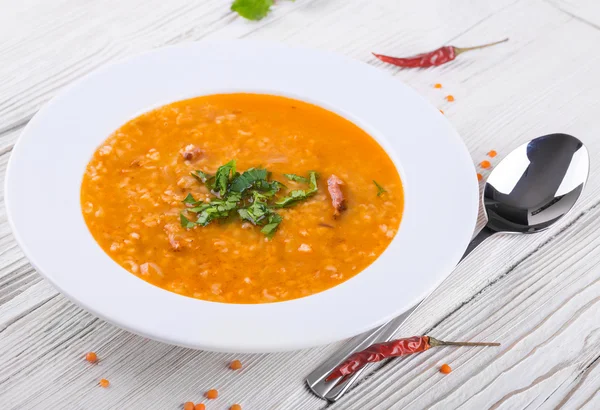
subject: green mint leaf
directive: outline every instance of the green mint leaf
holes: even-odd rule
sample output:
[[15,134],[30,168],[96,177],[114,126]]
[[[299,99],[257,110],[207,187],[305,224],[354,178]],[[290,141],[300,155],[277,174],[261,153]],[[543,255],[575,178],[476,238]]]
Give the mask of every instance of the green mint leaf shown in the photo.
[[229,162],[219,167],[216,173],[215,178],[211,185],[211,189],[216,192],[219,192],[220,196],[223,197],[227,191],[230,179],[235,176],[236,172],[236,163],[234,159]]
[[233,178],[230,188],[230,192],[236,192],[241,193],[255,185],[261,182],[267,182],[268,173],[266,169],[259,169],[251,168],[241,174],[239,174]]
[[281,207],[287,207],[307,198],[309,196],[305,190],[292,190],[288,195],[275,203],[276,206]]
[[273,4],[273,0],[235,0],[231,6],[231,10],[237,12],[241,16],[249,20],[259,20],[265,17],[269,12],[270,8]]
[[231,203],[233,203],[237,205],[237,202],[241,201],[242,197],[241,195],[236,193],[231,193],[233,194],[228,195],[226,199],[226,202]]
[[278,227],[282,221],[282,217],[279,215],[275,213],[271,213],[271,214],[268,219],[268,223],[260,230],[264,234],[270,239],[273,237],[278,228]]
[[294,205],[299,202],[307,199],[318,191],[317,179],[318,175],[315,171],[310,171],[308,179],[310,188],[308,191],[302,190],[293,190],[285,197],[274,203],[276,207],[288,207]]
[[378,197],[387,192],[384,187],[379,184],[379,183],[374,180],[373,181],[373,182],[377,188],[377,195]]
[[294,174],[284,174],[285,177],[290,180],[297,182],[303,183],[307,183],[310,181],[305,177],[304,177]]
[[191,193],[188,193],[188,194],[182,202],[186,204],[195,205],[202,203],[202,201],[199,201],[195,200]]
[[209,204],[200,204],[202,205],[190,208],[187,209],[188,212],[197,213],[199,213],[211,207],[211,205]]
[[196,178],[199,182],[204,183],[206,183],[210,178],[211,180],[212,176],[200,170],[196,170],[196,171],[191,172],[191,175]]
[[310,188],[309,195],[312,194],[316,193],[318,189],[317,185],[317,181],[318,175],[315,171],[310,171],[309,174],[309,182]]
[[194,227],[196,224],[185,217],[185,216],[182,211],[182,213],[180,213],[180,222],[182,227],[186,229],[190,229]]
[[284,186],[284,185],[277,181],[270,181],[272,182],[264,181],[258,181],[255,187],[261,194],[267,197],[271,197],[278,193]]
[[196,223],[202,226],[206,226],[214,220],[219,219],[225,219],[229,217],[232,211],[236,210],[240,205],[241,195],[237,194],[229,194],[226,199],[217,199],[213,200],[208,204],[203,204],[197,207],[195,207],[187,210],[198,214]]
[[262,225],[264,222],[264,220],[271,212],[267,205],[267,198],[263,195],[257,192],[253,192],[253,203],[249,206],[245,208],[237,210],[241,219],[249,221],[255,225]]

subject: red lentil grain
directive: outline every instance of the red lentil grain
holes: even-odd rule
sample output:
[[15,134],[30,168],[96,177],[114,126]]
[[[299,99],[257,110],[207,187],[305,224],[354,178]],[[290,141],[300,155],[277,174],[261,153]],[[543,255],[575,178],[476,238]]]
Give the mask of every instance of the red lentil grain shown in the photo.
[[216,389],[212,389],[208,391],[207,391],[205,395],[208,399],[214,399],[218,398],[218,392]]
[[97,356],[98,355],[94,352],[88,352],[85,357],[86,360],[91,363],[96,363],[98,359]]
[[443,364],[440,368],[440,370],[439,371],[444,374],[448,374],[452,371],[451,367],[447,364]]

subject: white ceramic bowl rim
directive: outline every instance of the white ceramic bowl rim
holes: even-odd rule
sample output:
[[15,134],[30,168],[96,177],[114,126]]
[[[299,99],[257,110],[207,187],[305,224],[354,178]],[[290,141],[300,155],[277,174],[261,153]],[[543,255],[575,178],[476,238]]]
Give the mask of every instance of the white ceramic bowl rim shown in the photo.
[[[156,50],[103,67],[81,79],[54,98],[30,121],[13,150],[6,177],[6,206],[15,237],[34,267],[70,299],[101,318],[140,335],[182,346],[219,351],[262,352],[301,349],[344,339],[380,325],[420,301],[451,272],[472,237],[478,209],[478,188],[471,158],[457,133],[439,111],[402,83],[370,65],[326,52],[259,42],[235,41],[192,43]],[[315,295],[286,302],[251,305],[223,304],[198,300],[162,290],[125,271],[100,249],[87,229],[80,210],[80,186],[84,169],[97,146],[126,121],[157,106],[194,96],[237,91],[285,95],[321,105],[357,123],[381,143],[399,168],[405,189],[405,209],[401,227],[387,250],[366,270],[338,286]]]

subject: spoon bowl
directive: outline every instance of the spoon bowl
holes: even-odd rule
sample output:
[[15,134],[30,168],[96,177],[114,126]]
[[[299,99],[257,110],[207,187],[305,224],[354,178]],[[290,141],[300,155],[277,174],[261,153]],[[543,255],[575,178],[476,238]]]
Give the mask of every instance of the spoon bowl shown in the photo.
[[589,154],[582,142],[573,136],[557,133],[536,138],[518,147],[502,160],[489,176],[484,189],[484,203],[488,218],[487,227],[495,232],[534,233],[546,229],[570,211],[582,192],[589,174]]

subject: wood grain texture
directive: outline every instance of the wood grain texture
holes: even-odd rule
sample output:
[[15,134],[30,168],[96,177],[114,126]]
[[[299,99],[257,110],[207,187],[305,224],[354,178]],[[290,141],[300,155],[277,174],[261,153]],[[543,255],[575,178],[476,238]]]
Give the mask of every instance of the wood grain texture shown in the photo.
[[[188,41],[243,38],[278,41],[334,51],[371,63],[412,86],[445,112],[464,139],[476,163],[492,148],[500,152],[494,163],[515,146],[535,136],[557,131],[570,133],[585,141],[592,156],[591,180],[577,208],[549,232],[530,236],[497,236],[470,256],[399,332],[404,336],[426,332],[447,339],[493,339],[502,342],[501,349],[441,349],[384,364],[376,373],[371,373],[340,402],[329,405],[309,393],[302,382],[306,374],[344,343],[298,352],[262,355],[215,354],[174,347],[135,336],[93,317],[63,297],[33,270],[14,241],[2,206],[0,217],[0,409],[178,409],[187,400],[199,401],[205,389],[218,388],[222,396],[210,408],[224,408],[237,401],[246,409],[381,409],[400,408],[469,409],[600,408],[600,298],[600,164],[595,160],[600,152],[600,79],[597,68],[600,63],[600,4],[593,0],[410,1],[326,0],[279,1],[269,17],[258,23],[244,21],[229,12],[229,1],[105,0],[97,3],[79,0],[0,0],[0,169],[3,178],[13,143],[34,113],[67,84],[107,62],[153,48]],[[428,70],[402,70],[385,65],[369,55],[371,51],[400,55],[416,53],[448,43],[463,47],[508,37],[511,41],[494,49],[461,55],[454,63]],[[102,361],[90,366],[82,357],[89,350],[97,351]],[[235,356],[246,365],[238,374],[226,368]],[[445,361],[455,369],[448,377],[438,373],[436,368]],[[110,389],[100,389],[96,383],[104,376],[111,381]],[[453,104],[442,99],[447,93],[457,97]],[[436,81],[443,84],[442,91],[431,87]]]

